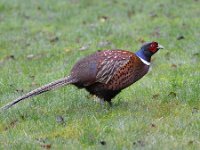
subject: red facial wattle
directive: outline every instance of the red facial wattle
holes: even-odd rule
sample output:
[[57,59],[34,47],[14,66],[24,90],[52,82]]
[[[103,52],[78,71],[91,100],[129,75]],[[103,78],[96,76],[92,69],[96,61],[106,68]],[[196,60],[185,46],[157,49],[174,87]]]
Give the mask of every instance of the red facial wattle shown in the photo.
[[149,47],[149,51],[152,51],[150,52],[155,53],[156,52],[158,47],[158,43],[156,42],[152,42]]

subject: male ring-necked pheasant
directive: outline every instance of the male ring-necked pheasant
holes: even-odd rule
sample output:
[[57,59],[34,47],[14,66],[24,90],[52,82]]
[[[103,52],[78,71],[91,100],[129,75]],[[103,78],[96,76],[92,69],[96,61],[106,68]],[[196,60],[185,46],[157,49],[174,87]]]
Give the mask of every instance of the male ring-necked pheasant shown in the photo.
[[130,52],[125,50],[109,50],[99,51],[80,60],[75,64],[71,71],[70,75],[61,79],[57,80],[34,90],[17,99],[1,108],[2,110],[7,109],[19,102],[27,98],[38,95],[40,94],[54,89],[65,85],[72,84],[80,88],[84,88],[92,94],[95,95],[101,99],[110,103],[111,105],[111,99],[117,95],[121,90],[129,86],[135,82],[140,79],[148,72],[151,59],[151,56],[157,52],[158,50],[164,48],[156,42],[151,42],[143,45],[140,50],[135,53]]

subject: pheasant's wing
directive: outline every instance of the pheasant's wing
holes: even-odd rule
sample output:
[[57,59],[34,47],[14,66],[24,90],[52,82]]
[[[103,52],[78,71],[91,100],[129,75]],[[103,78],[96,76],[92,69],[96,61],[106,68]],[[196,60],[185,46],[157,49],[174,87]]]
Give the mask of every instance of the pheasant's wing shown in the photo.
[[109,57],[107,57],[104,59],[103,60],[99,65],[97,71],[98,69],[96,76],[96,82],[104,83],[107,84],[112,78],[118,70],[128,63],[130,60],[131,59],[130,56],[124,55],[113,55]]
[[73,76],[78,79],[78,81],[79,85],[88,86],[89,86],[97,82],[103,83],[107,84],[117,71],[125,65],[131,60],[131,56],[133,56],[133,53],[127,51],[119,50],[107,50],[103,51],[97,52],[85,58],[84,58],[76,63],[72,69],[72,76]]

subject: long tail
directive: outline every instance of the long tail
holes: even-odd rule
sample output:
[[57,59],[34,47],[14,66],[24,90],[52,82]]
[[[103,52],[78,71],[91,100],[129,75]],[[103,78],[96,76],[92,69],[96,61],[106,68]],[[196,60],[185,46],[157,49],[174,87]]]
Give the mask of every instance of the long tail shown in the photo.
[[68,84],[76,82],[74,81],[76,80],[72,78],[74,77],[69,76],[64,78],[63,78],[50,83],[36,89],[16,99],[11,102],[0,108],[0,112],[1,110],[5,110],[11,107],[21,101],[26,99],[40,94],[51,90],[55,89],[59,87],[61,87]]

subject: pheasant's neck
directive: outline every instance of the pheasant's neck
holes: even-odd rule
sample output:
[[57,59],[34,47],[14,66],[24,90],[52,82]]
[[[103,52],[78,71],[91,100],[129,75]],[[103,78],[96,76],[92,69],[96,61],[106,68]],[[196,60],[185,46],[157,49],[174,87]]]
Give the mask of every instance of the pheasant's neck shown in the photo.
[[150,65],[151,56],[149,56],[145,55],[143,50],[142,49],[140,50],[135,53],[136,55],[137,56],[138,56],[143,63],[147,65]]

